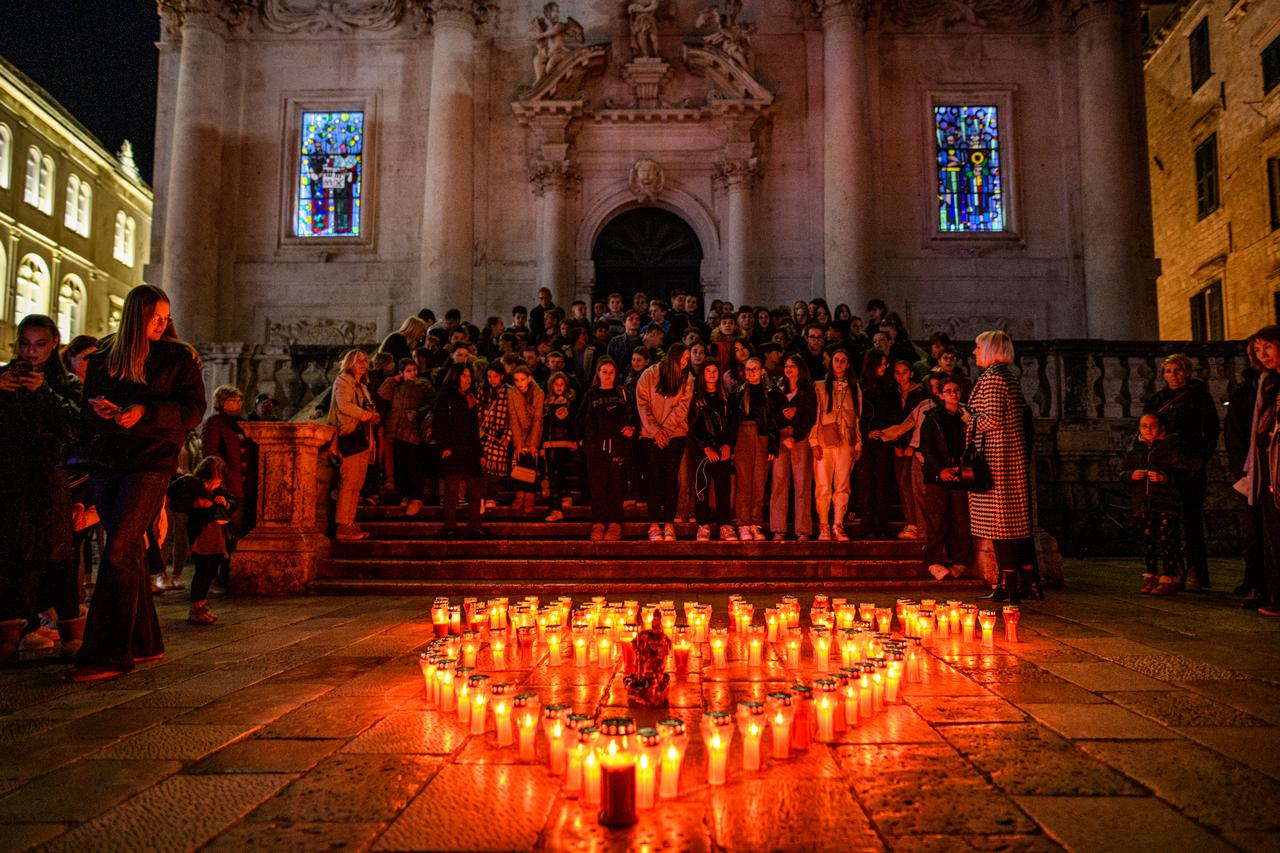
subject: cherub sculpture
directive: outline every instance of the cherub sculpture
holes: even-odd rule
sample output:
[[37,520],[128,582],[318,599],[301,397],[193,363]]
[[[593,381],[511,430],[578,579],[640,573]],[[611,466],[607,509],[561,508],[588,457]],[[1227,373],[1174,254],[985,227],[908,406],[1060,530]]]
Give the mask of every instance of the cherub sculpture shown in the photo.
[[649,58],[658,56],[657,14],[661,0],[639,0],[626,5],[630,23],[631,45],[634,58]]
[[649,629],[639,633],[633,643],[635,651],[635,673],[624,677],[629,703],[650,707],[663,707],[667,705],[670,676],[666,671],[666,661],[673,645],[662,629],[662,612],[655,609]]
[[543,8],[543,14],[530,22],[530,37],[534,40],[536,51],[534,61],[535,83],[541,81],[546,74],[560,63],[571,51],[567,44],[569,40],[580,42],[584,40],[585,33],[581,25],[573,17],[560,21],[560,10],[557,3],[549,2]]
[[750,37],[755,31],[754,25],[738,23],[737,19],[742,10],[741,0],[725,0],[723,7],[707,7],[699,15],[695,22],[696,28],[715,27],[715,31],[703,39],[706,46],[718,49],[743,68],[751,71],[752,61]]

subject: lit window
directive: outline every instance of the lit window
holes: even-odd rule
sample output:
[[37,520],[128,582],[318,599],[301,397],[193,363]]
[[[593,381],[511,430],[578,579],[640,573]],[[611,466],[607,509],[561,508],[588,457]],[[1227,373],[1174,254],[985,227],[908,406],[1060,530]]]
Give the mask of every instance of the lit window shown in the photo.
[[27,255],[20,262],[17,273],[15,301],[15,319],[20,321],[24,317],[34,314],[48,314],[50,279],[48,265],[37,255]]
[[78,233],[86,238],[90,236],[92,213],[92,189],[88,181],[82,181],[79,190],[76,202],[78,211]]
[[1221,281],[1216,281],[1191,297],[1190,302],[1192,330],[1192,340],[1197,341],[1216,341],[1225,340],[1222,288]]
[[55,174],[56,170],[54,161],[51,156],[46,155],[41,159],[39,183],[39,208],[42,212],[51,215],[53,211]]
[[26,170],[24,176],[24,202],[32,206],[39,207],[40,197],[40,177],[41,155],[38,149],[33,146],[29,148],[26,163]]
[[361,233],[363,145],[364,141],[364,113],[360,111],[343,112],[302,112],[297,187],[297,206],[294,232],[296,237],[359,237]]
[[64,216],[64,224],[68,229],[78,232],[79,218],[78,196],[81,182],[77,175],[72,174],[68,179]]
[[122,211],[118,211],[115,220],[115,228],[113,248],[113,257],[126,266],[133,267],[135,259],[135,251],[136,225],[133,217],[128,216]]
[[6,124],[0,123],[0,189],[9,189],[10,183],[12,152],[12,134],[10,129]]
[[64,344],[83,331],[83,322],[84,285],[76,275],[69,275],[63,279],[59,293],[57,323],[61,338]]
[[951,233],[982,232],[1001,232],[1006,227],[999,143],[999,126],[996,105],[973,106],[941,105],[934,107],[938,193],[939,231]]

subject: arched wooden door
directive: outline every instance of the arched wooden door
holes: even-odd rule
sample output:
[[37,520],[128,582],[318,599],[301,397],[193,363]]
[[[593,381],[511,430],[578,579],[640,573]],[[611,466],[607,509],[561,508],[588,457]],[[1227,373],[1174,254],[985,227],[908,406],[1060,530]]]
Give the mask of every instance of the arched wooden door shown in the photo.
[[628,307],[635,292],[642,291],[650,298],[668,299],[671,292],[678,290],[701,295],[700,267],[703,256],[701,244],[692,228],[676,214],[659,208],[644,207],[628,211],[611,220],[601,232],[593,248],[595,278],[594,299],[603,299],[613,292],[621,292]]

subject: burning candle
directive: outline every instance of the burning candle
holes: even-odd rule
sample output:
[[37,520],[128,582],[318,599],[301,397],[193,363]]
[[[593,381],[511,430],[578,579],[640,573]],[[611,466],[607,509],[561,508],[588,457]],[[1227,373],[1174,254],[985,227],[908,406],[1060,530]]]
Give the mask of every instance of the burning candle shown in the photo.
[[876,604],[873,602],[863,602],[859,604],[859,615],[860,621],[869,625],[874,623]]
[[574,794],[582,791],[584,784],[584,774],[588,756],[594,753],[599,733],[598,729],[588,724],[591,719],[583,715],[568,715],[565,720],[566,760],[566,769],[564,787],[565,793]]
[[521,761],[531,762],[536,760],[536,736],[539,720],[538,695],[533,693],[526,693],[514,696],[513,704],[519,740],[519,757]]
[[785,612],[787,620],[787,627],[798,625],[800,612],[800,606],[798,598],[793,595],[783,595],[780,604],[780,609]]
[[889,633],[893,616],[893,609],[886,607],[877,607],[875,611],[876,622],[878,629],[881,633]]
[[749,602],[744,601],[739,604],[736,614],[738,622],[737,629],[739,633],[745,633],[752,623],[754,612],[754,606]]
[[454,690],[457,720],[464,725],[469,725],[472,707],[471,700],[471,677],[474,673],[474,668],[459,666],[455,668],[454,679]]
[[601,809],[598,822],[607,826],[627,826],[635,823],[637,819],[637,788],[638,776],[636,763],[637,753],[632,744],[636,731],[634,719],[620,717],[603,720],[601,724],[601,743],[598,749],[601,774]]
[[797,626],[792,626],[787,629],[786,649],[787,655],[787,666],[794,671],[800,669],[803,633],[801,629]]
[[974,639],[975,615],[968,611],[961,612],[961,622],[962,640],[966,642],[972,642]]
[[689,668],[689,659],[693,645],[692,640],[692,630],[690,626],[678,624],[675,628],[672,651],[674,657],[675,669],[677,673],[687,673]]
[[906,667],[905,676],[908,683],[921,683],[921,641],[917,638],[911,638],[908,643],[906,655]]
[[816,723],[814,708],[814,697],[812,688],[806,685],[795,685],[791,688],[793,707],[795,711],[792,729],[792,748],[801,751],[807,751],[811,746]]
[[841,664],[844,669],[857,665],[860,657],[856,631],[852,628],[840,628],[838,636],[838,643],[841,656]]
[[635,767],[636,785],[636,808],[642,810],[654,807],[657,796],[657,777],[661,751],[661,737],[657,729],[645,727],[637,730],[635,738],[637,758]]
[[491,688],[490,675],[478,674],[470,677],[471,712],[470,717],[470,731],[472,735],[481,735],[486,731],[487,723],[487,711]]
[[599,666],[607,667],[612,664],[613,645],[612,638],[612,629],[602,626],[595,629],[595,644],[597,655],[597,662]]
[[894,652],[888,661],[887,677],[885,689],[885,701],[889,704],[897,704],[903,671],[903,657],[901,652]]
[[451,605],[449,609],[450,625],[450,633],[457,635],[461,635],[462,631],[462,609],[460,605]]
[[443,637],[449,635],[450,625],[450,607],[448,598],[436,598],[433,604],[432,611],[432,618],[434,633],[437,638]]
[[497,747],[508,747],[514,742],[512,720],[512,703],[509,698],[513,685],[504,683],[493,685],[491,701],[495,724]]
[[554,631],[548,630],[546,641],[548,646],[548,666],[559,666],[562,664],[561,651],[561,636],[558,623]]
[[963,602],[956,600],[947,600],[947,616],[950,624],[949,629],[952,634],[958,634],[961,630],[961,616]]
[[836,713],[840,704],[837,689],[837,681],[833,678],[824,678],[813,681],[816,694],[814,701],[814,711],[816,715],[817,725],[816,739],[823,743],[829,743],[835,741],[835,721]]
[[437,703],[436,677],[437,665],[437,660],[435,652],[424,652],[419,655],[420,671],[424,680],[425,698],[425,704],[427,708],[434,708]]
[[919,630],[921,645],[929,648],[932,644],[935,623],[933,611],[922,609],[918,615],[917,626]]
[[982,645],[989,647],[994,646],[994,631],[997,618],[995,611],[987,610],[982,610],[979,614],[979,621],[981,628],[981,635]]
[[872,682],[874,671],[874,664],[863,664],[859,678],[859,719],[870,719],[874,713],[874,688]]
[[621,652],[623,674],[631,674],[635,672],[636,662],[634,644],[639,632],[639,626],[633,623],[625,623],[620,630],[617,645]]
[[454,682],[456,661],[450,659],[445,659],[438,662],[436,671],[437,687],[437,703],[440,711],[446,713],[453,713],[455,709],[455,695]]
[[709,642],[712,652],[712,667],[717,668],[727,668],[727,635],[729,630],[725,627],[711,627],[710,632],[710,638]]
[[760,747],[766,721],[764,703],[756,700],[742,700],[738,702],[737,723],[743,739],[743,770],[748,772],[760,770],[762,764]]
[[585,754],[582,763],[582,784],[580,799],[585,806],[596,806],[600,805],[601,785],[601,770],[598,757],[594,749]]
[[935,612],[936,622],[936,626],[934,632],[934,638],[941,640],[948,639],[950,628],[949,612],[944,608]]
[[861,667],[846,668],[841,670],[842,680],[841,687],[843,702],[843,712],[844,720],[846,728],[857,728],[859,721],[859,708]]
[[766,628],[762,625],[758,626],[753,625],[748,628],[747,636],[748,652],[748,665],[753,668],[760,668],[763,664],[763,652],[766,635]]
[[856,605],[845,602],[841,602],[836,605],[836,623],[838,628],[843,629],[850,629],[854,627],[857,621],[857,612]]
[[822,673],[829,670],[831,640],[830,628],[825,627],[816,627],[810,629],[810,639],[813,652],[815,668]]
[[1003,615],[1005,626],[1006,641],[1012,643],[1018,642],[1018,625],[1020,618],[1020,610],[1019,606],[1007,605],[1003,607]]
[[778,638],[779,616],[777,610],[772,608],[767,608],[764,612],[765,625],[767,629],[767,641],[771,643],[776,643]]
[[666,719],[659,722],[659,729],[661,740],[660,748],[662,753],[659,796],[664,799],[678,797],[680,771],[688,739],[684,721],[677,719]]
[[886,662],[882,659],[876,662],[874,671],[872,675],[873,701],[873,712],[878,713],[882,711],[885,701]]
[[570,706],[561,704],[545,706],[543,710],[543,724],[548,744],[548,751],[549,771],[551,775],[563,775],[566,769],[567,759],[563,716]]
[[522,650],[532,650],[537,636],[537,630],[535,626],[527,624],[521,624],[516,630],[518,647]]
[[771,757],[777,760],[784,760],[790,757],[792,733],[792,726],[795,714],[790,694],[783,692],[769,694],[769,719],[771,730]]
[[664,632],[669,638],[673,636],[676,622],[676,613],[674,609],[662,609],[661,623]]
[[590,639],[588,633],[590,629],[586,623],[574,625],[574,663],[576,667],[582,668],[589,665]]
[[701,724],[707,760],[707,782],[711,785],[724,785],[727,781],[729,748],[732,740],[733,728],[733,719],[727,711],[711,711],[703,714]]

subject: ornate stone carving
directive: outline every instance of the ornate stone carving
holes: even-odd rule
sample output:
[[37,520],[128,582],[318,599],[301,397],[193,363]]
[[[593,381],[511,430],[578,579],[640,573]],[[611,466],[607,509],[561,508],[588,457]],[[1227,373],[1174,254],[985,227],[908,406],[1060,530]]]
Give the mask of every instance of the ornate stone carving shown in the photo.
[[557,3],[549,2],[543,8],[543,15],[536,17],[530,24],[530,37],[534,41],[536,52],[534,60],[535,84],[541,81],[549,71],[573,54],[567,44],[569,40],[580,42],[586,37],[581,24],[571,17],[564,21],[560,21],[560,11]]
[[665,176],[664,171],[658,162],[649,158],[641,158],[635,162],[631,170],[628,183],[630,189],[640,203],[649,204],[657,200],[665,185]]
[[283,33],[317,33],[330,30],[344,33],[359,30],[385,31],[392,30],[407,20],[418,26],[426,22],[426,4],[420,0],[253,0],[259,7],[259,16],[262,24],[267,30]]
[[637,0],[626,5],[626,11],[629,19],[630,41],[633,59],[659,57],[659,47],[657,25],[657,13],[662,0]]
[[1024,26],[1044,19],[1050,11],[1050,0],[884,0],[884,7],[890,19],[899,25],[910,26],[938,24],[946,28],[961,26],[980,28],[991,26]]
[[530,167],[530,182],[536,195],[540,196],[549,190],[553,191],[568,192],[581,182],[581,176],[577,169],[567,160],[556,160],[538,159]]
[[853,17],[860,20],[864,20],[869,16],[871,5],[871,0],[797,0],[802,12],[812,17],[820,20],[825,24],[835,20],[847,17]]
[[753,57],[750,38],[755,32],[755,26],[751,24],[740,24],[737,19],[742,9],[741,0],[725,0],[722,7],[709,6],[700,13],[695,23],[698,28],[714,27],[715,31],[704,38],[704,45],[709,48],[721,51],[731,60],[750,72],[753,67]]
[[463,24],[469,27],[476,27],[488,21],[495,7],[484,0],[414,0],[422,3],[428,27],[445,20]]
[[1036,323],[1032,318],[994,315],[971,315],[964,316],[925,317],[921,320],[925,335],[938,331],[944,331],[955,340],[972,338],[982,331],[993,330],[1003,330],[1016,341],[1036,338]]
[[726,158],[717,162],[713,168],[713,180],[719,185],[725,188],[732,189],[741,187],[750,188],[756,179],[760,178],[761,168],[760,160],[754,156],[744,158]]
[[292,320],[279,322],[268,321],[266,339],[268,345],[288,346],[292,345],[341,346],[362,344],[376,341],[377,323],[372,321],[337,320],[330,318]]
[[652,109],[658,107],[661,90],[672,78],[672,67],[659,57],[642,57],[635,59],[623,67],[623,77],[631,86],[635,95],[636,105],[643,109]]
[[243,22],[246,16],[260,0],[158,0],[157,7],[165,38],[171,41],[180,41],[183,27],[189,23],[196,23],[206,26],[223,27],[236,26]]

